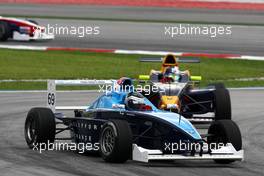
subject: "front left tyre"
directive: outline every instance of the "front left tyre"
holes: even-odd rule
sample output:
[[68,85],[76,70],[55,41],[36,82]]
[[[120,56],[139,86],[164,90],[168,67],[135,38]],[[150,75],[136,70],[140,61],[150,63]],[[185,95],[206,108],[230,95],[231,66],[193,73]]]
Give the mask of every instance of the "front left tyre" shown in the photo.
[[[236,150],[237,151],[241,150],[242,148],[242,139],[240,130],[238,126],[234,121],[230,120],[217,120],[219,121],[214,121],[210,126],[208,130],[208,134],[210,135],[207,140],[207,141],[210,147],[213,143],[214,146],[219,146],[217,145],[222,144],[226,145],[227,143],[231,143]],[[213,161],[217,162],[215,163],[226,164],[231,163],[235,161],[231,159],[217,159]],[[214,149],[218,149],[217,147]]]
[[55,117],[51,109],[47,108],[33,108],[28,112],[27,116],[24,129],[25,139],[29,148],[33,148],[34,146],[45,143],[43,144],[53,143],[55,139],[56,125],[55,121]]
[[129,125],[127,121],[121,120],[111,120],[104,125],[101,131],[100,136],[99,142],[100,144],[100,153],[102,157],[106,162],[117,163],[122,163],[126,162],[130,157],[131,159],[132,151],[132,133]]

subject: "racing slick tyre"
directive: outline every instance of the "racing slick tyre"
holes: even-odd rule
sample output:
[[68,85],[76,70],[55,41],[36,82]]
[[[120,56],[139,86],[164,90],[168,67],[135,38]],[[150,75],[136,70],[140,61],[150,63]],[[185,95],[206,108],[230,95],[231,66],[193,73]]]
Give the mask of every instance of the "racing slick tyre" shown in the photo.
[[122,163],[126,162],[130,157],[131,159],[132,149],[132,133],[129,125],[127,121],[121,120],[111,120],[104,125],[101,131],[100,136],[99,142],[100,144],[100,153],[102,157],[106,162],[117,163]]
[[217,86],[214,92],[214,104],[215,120],[220,120],[227,119],[231,120],[232,113],[231,112],[231,104],[230,95],[228,90],[224,88],[217,88]]
[[[242,139],[240,130],[238,126],[234,121],[230,120],[217,120],[219,121],[214,121],[210,126],[208,130],[208,134],[210,134],[210,135],[207,140],[208,144],[216,144],[216,146],[221,143],[225,144],[230,143],[232,144],[234,148],[238,151],[242,149]],[[233,162],[234,162],[234,160],[228,159],[219,159],[217,160],[213,160],[217,163],[226,164]]]
[[48,108],[33,108],[28,112],[25,124],[24,135],[25,133],[25,139],[29,148],[32,148],[41,144],[44,144],[53,143],[55,139],[55,135],[56,127],[55,117],[52,111]]
[[6,41],[11,35],[10,27],[9,27],[8,23],[7,23],[4,21],[0,21],[0,41]]

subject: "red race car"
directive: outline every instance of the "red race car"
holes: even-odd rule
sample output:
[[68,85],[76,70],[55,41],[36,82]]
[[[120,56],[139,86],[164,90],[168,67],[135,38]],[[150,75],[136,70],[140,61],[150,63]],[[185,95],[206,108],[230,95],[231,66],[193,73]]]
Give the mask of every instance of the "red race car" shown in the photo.
[[0,15],[0,41],[6,41],[9,39],[17,40],[21,41],[38,40],[47,40],[54,39],[54,35],[52,34],[47,34],[45,31],[45,27],[38,25],[38,23],[32,20],[26,20],[14,18],[10,18],[2,17]]

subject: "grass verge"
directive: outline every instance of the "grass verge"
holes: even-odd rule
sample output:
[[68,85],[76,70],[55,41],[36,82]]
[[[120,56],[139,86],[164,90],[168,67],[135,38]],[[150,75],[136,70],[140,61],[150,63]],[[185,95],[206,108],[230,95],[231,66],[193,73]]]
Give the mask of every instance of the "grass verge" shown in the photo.
[[[16,50],[0,49],[0,80],[12,79],[16,80],[29,79],[117,79],[123,76],[134,78],[138,78],[138,74],[149,74],[150,69],[160,69],[160,63],[141,63],[137,60],[141,57],[148,57],[141,55],[127,55],[123,54],[101,53],[73,52],[51,51],[44,52],[42,51],[20,51]],[[258,61],[236,60],[215,59],[201,58],[201,64],[181,64],[181,70],[189,69],[193,75],[200,75],[204,78],[201,82],[201,86],[205,86],[209,83],[216,82],[223,82],[230,87],[239,87],[264,86],[264,81],[239,81],[233,80],[239,78],[253,78],[264,77],[264,61]],[[0,82],[0,90],[46,90],[46,82]],[[81,87],[67,87],[61,89],[88,89]]]

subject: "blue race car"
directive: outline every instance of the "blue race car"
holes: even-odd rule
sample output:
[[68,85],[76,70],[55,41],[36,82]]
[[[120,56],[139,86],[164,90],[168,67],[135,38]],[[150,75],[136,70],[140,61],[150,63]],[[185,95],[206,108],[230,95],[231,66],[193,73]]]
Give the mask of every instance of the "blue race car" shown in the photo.
[[[200,134],[194,126],[185,118],[179,114],[158,109],[146,98],[141,94],[135,91],[126,88],[132,86],[132,81],[126,77],[117,81],[114,86],[118,87],[102,95],[88,107],[55,107],[56,103],[56,97],[55,90],[56,84],[69,84],[73,85],[84,84],[88,81],[49,81],[48,85],[49,89],[48,94],[48,104],[51,108],[32,108],[28,113],[25,124],[25,138],[29,148],[34,148],[46,144],[56,143],[60,140],[70,140],[75,144],[85,144],[82,146],[93,146],[94,151],[99,152],[104,160],[107,162],[121,163],[131,159],[136,161],[147,162],[154,160],[213,160],[219,163],[230,163],[236,161],[243,160],[242,141],[240,131],[236,123],[231,120],[218,120],[213,122],[208,129],[208,134]],[[75,113],[75,117],[68,117],[61,113],[55,112],[57,109],[64,110],[72,109]],[[70,131],[70,137],[62,138],[57,137],[62,131]],[[90,148],[87,152],[92,151]]]

